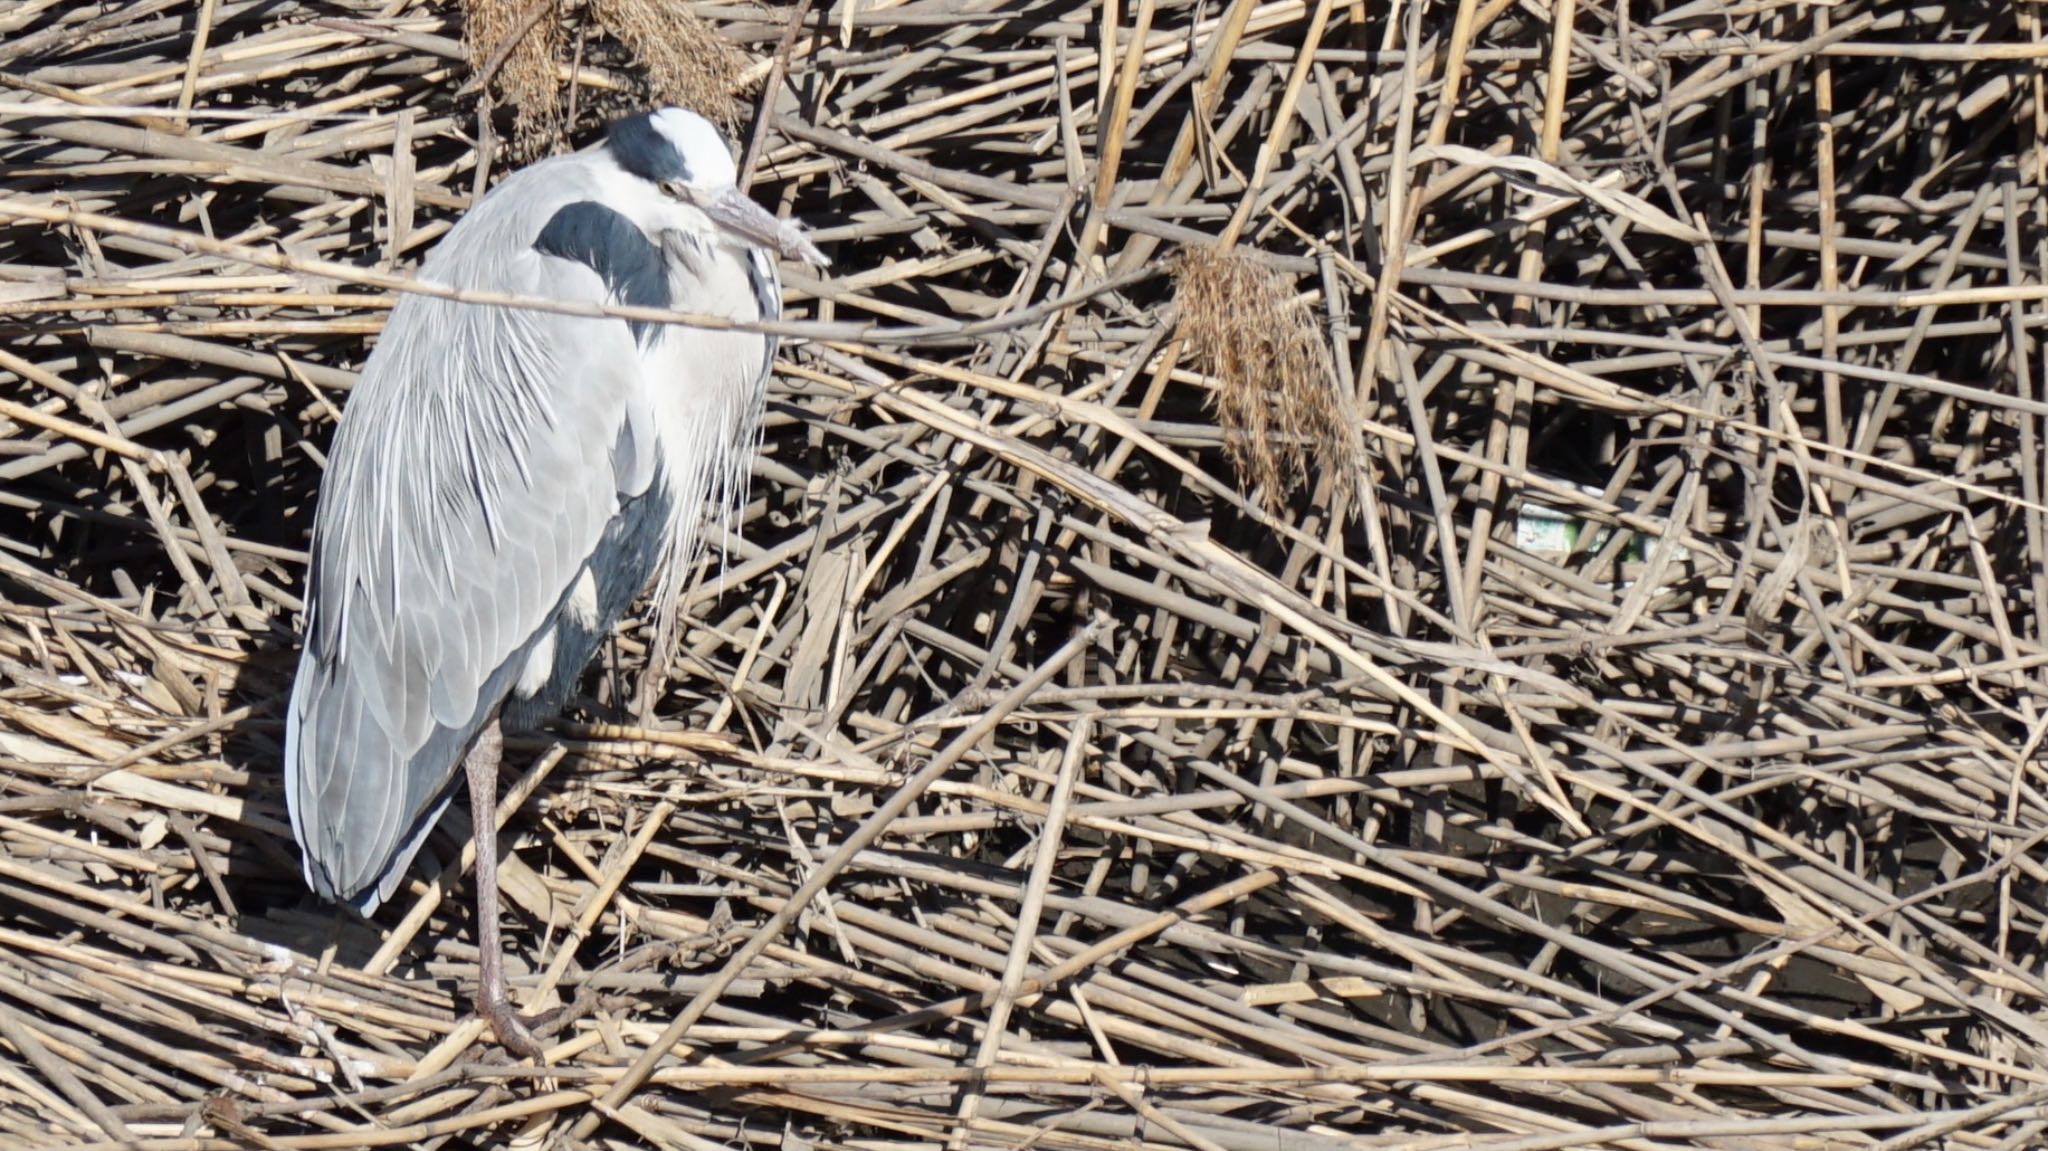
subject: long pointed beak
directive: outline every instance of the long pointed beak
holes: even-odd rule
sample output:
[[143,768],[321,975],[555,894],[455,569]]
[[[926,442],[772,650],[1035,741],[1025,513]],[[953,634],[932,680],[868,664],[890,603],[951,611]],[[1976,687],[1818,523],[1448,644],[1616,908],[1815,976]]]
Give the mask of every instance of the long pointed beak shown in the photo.
[[713,222],[756,245],[776,252],[785,259],[801,261],[819,267],[829,266],[830,261],[810,240],[799,223],[779,219],[736,188],[728,188],[700,202],[699,206]]

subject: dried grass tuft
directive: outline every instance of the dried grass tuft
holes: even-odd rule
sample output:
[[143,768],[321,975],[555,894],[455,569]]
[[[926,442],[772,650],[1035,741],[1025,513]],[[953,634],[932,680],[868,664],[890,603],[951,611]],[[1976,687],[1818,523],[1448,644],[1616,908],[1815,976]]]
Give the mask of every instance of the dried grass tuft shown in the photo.
[[1327,342],[1309,305],[1287,279],[1238,252],[1204,246],[1185,249],[1173,263],[1178,307],[1177,333],[1197,363],[1217,379],[1213,401],[1228,452],[1241,477],[1249,481],[1269,510],[1277,509],[1291,490],[1312,488],[1313,469],[1341,476],[1358,464],[1356,431],[1346,427],[1337,393],[1337,378]]
[[563,38],[559,21],[547,10],[528,20],[530,0],[461,0],[464,17],[465,44],[473,67],[481,71],[501,52],[509,37],[518,37],[492,80],[501,99],[515,110],[515,128],[508,152],[517,161],[548,153],[560,139],[563,131],[556,63],[561,53]]
[[632,53],[658,103],[681,105],[731,128],[739,121],[749,56],[679,0],[595,0],[591,11],[597,22]]

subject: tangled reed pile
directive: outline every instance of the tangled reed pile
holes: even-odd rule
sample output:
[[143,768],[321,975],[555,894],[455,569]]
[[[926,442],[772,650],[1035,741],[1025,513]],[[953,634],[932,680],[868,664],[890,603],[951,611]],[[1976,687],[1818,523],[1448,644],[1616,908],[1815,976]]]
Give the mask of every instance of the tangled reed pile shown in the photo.
[[[0,23],[0,1144],[157,1148],[419,1146],[1287,1151],[1594,1148],[2023,1148],[2048,1144],[2046,682],[2048,368],[2038,342],[2048,281],[2048,50],[2037,5],[1184,0],[686,5],[655,0],[16,0]],[[702,575],[652,713],[629,707],[652,625],[625,627],[552,737],[515,747],[505,827],[515,999],[574,1005],[544,1067],[511,1063],[465,1012],[475,953],[459,810],[373,924],[343,919],[302,892],[276,769],[308,529],[326,442],[401,277],[494,177],[653,100],[684,100],[737,126],[756,196],[813,224],[836,267],[787,279],[808,340],[787,342],[739,536]]]

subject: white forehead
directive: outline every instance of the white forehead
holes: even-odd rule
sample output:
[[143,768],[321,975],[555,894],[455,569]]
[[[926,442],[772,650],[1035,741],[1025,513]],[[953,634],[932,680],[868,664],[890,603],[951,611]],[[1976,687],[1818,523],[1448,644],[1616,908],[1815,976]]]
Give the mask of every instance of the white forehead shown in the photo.
[[736,182],[737,172],[730,150],[721,132],[710,121],[695,113],[678,107],[666,107],[651,116],[652,126],[675,147],[688,174],[688,183],[705,187],[730,187]]

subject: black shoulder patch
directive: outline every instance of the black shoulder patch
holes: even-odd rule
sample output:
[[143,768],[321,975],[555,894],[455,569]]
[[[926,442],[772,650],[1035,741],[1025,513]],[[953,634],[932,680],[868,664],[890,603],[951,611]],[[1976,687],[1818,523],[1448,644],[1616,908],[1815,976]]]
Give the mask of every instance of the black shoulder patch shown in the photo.
[[[581,263],[598,274],[619,304],[667,309],[671,303],[668,280],[658,248],[637,226],[613,209],[593,201],[579,201],[560,208],[540,232],[533,245],[537,252]],[[630,325],[637,340],[645,344],[661,326],[633,320]]]
[[607,146],[620,166],[628,172],[654,182],[674,180],[688,182],[691,176],[682,154],[669,139],[655,127],[651,113],[641,113],[619,119],[610,125],[607,134]]

